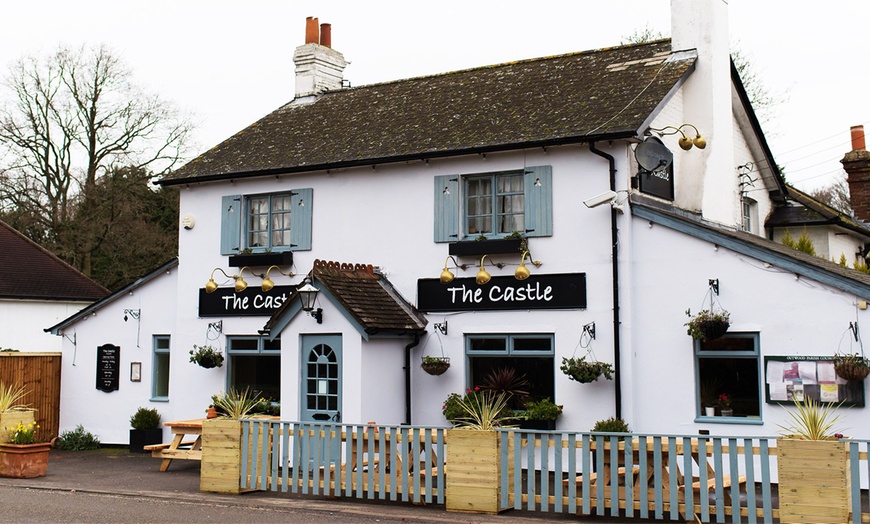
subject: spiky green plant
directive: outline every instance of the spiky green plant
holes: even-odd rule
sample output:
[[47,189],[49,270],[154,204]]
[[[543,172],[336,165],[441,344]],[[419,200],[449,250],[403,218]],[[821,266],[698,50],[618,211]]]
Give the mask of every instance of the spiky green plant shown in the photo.
[[10,411],[17,411],[29,409],[27,405],[19,403],[27,393],[26,389],[22,386],[16,386],[12,384],[7,386],[2,382],[0,382],[0,413]]
[[823,404],[806,395],[802,401],[794,400],[795,410],[786,409],[790,419],[790,423],[786,425],[777,425],[783,430],[782,435],[807,440],[836,440],[840,431],[834,428],[840,418],[840,414],[836,413],[843,403],[835,404]]
[[455,421],[458,427],[477,430],[492,430],[498,427],[504,427],[506,423],[517,417],[504,415],[509,397],[505,392],[497,393],[486,390],[473,395],[457,398],[458,407],[464,415]]
[[212,396],[213,403],[221,415],[225,417],[237,420],[245,417],[263,400],[253,395],[248,388],[241,391],[231,389],[225,393]]

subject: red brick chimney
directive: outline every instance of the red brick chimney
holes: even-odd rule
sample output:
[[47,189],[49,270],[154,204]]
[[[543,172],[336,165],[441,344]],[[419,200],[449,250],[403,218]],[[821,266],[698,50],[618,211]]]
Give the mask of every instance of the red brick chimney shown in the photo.
[[864,222],[870,222],[870,152],[866,151],[865,135],[863,125],[851,127],[852,150],[845,155],[841,161],[846,172],[850,195],[850,201],[855,217]]

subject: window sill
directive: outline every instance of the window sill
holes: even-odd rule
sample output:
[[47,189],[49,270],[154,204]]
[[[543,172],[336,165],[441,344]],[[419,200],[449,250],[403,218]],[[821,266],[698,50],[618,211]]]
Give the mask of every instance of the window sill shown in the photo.
[[242,266],[262,267],[274,265],[281,266],[288,266],[293,264],[293,254],[290,250],[283,252],[256,253],[233,255],[229,256],[228,267],[244,267]]
[[169,398],[167,397],[154,397],[149,399],[150,402],[162,402],[164,403],[169,402]]
[[477,256],[499,254],[519,254],[522,243],[524,239],[516,238],[508,238],[504,239],[472,240],[449,243],[449,254],[457,256]]
[[756,425],[764,425],[763,421],[757,417],[733,416],[729,417],[717,416],[705,416],[696,416],[694,421],[697,423],[733,424]]

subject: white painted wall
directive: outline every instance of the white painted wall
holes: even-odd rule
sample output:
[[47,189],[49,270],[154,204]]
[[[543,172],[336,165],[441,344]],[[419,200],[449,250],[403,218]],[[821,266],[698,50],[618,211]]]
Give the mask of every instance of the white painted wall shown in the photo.
[[[60,432],[72,430],[79,424],[108,444],[125,444],[129,442],[129,419],[139,407],[157,408],[163,421],[204,416],[207,405],[195,399],[191,401],[180,394],[177,385],[181,382],[201,382],[200,375],[208,372],[188,362],[187,350],[176,343],[176,312],[173,295],[177,284],[177,273],[174,269],[128,294],[119,297],[87,317],[67,327],[62,340],[62,356],[60,422]],[[170,402],[150,402],[153,370],[152,334],[171,334]],[[96,389],[97,346],[112,344],[120,347],[120,371],[119,390],[107,393]],[[142,382],[131,382],[130,377],[131,362],[142,362]],[[124,322],[124,309],[140,310],[140,324],[130,317]]]
[[0,349],[12,349],[29,352],[61,352],[61,339],[55,336],[47,333],[43,329],[54,325],[71,316],[88,305],[88,302],[74,302],[0,299]]
[[[773,404],[762,404],[763,425],[696,423],[693,346],[685,327],[687,307],[696,311],[703,308],[708,279],[717,277],[720,287],[719,304],[731,312],[731,332],[759,332],[762,363],[764,355],[833,355],[838,349],[849,352],[848,341],[844,343],[842,337],[850,322],[865,324],[870,320],[870,313],[856,309],[857,297],[790,273],[706,242],[689,238],[672,230],[639,219],[632,223],[635,261],[629,282],[633,293],[632,310],[633,328],[629,333],[634,345],[631,401],[636,406],[630,422],[646,431],[668,433],[695,433],[703,427],[713,434],[741,434],[775,435],[786,420],[785,409]],[[844,425],[854,437],[865,438],[870,434],[864,409],[844,410]]]

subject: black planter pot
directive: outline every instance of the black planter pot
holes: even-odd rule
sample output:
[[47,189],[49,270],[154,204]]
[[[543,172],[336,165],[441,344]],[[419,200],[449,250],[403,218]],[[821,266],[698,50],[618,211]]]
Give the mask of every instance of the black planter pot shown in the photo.
[[499,254],[521,254],[520,248],[524,239],[516,238],[511,238],[507,239],[473,240],[449,243],[449,254],[457,256],[477,256]]
[[711,320],[709,321],[704,321],[700,323],[699,328],[706,340],[716,339],[722,337],[727,331],[730,326],[730,322],[715,320]]
[[257,253],[233,255],[229,257],[228,263],[229,267],[241,267],[245,266],[254,267],[262,267],[274,265],[281,266],[288,266],[293,264],[293,253],[288,251],[286,252],[264,253]]
[[146,452],[143,446],[161,443],[163,430],[159,428],[145,429],[130,429],[129,446],[129,451],[135,453],[141,453]]
[[519,424],[520,429],[537,430],[547,430],[551,431],[556,429],[556,420],[545,420],[529,419],[527,420],[521,420]]

